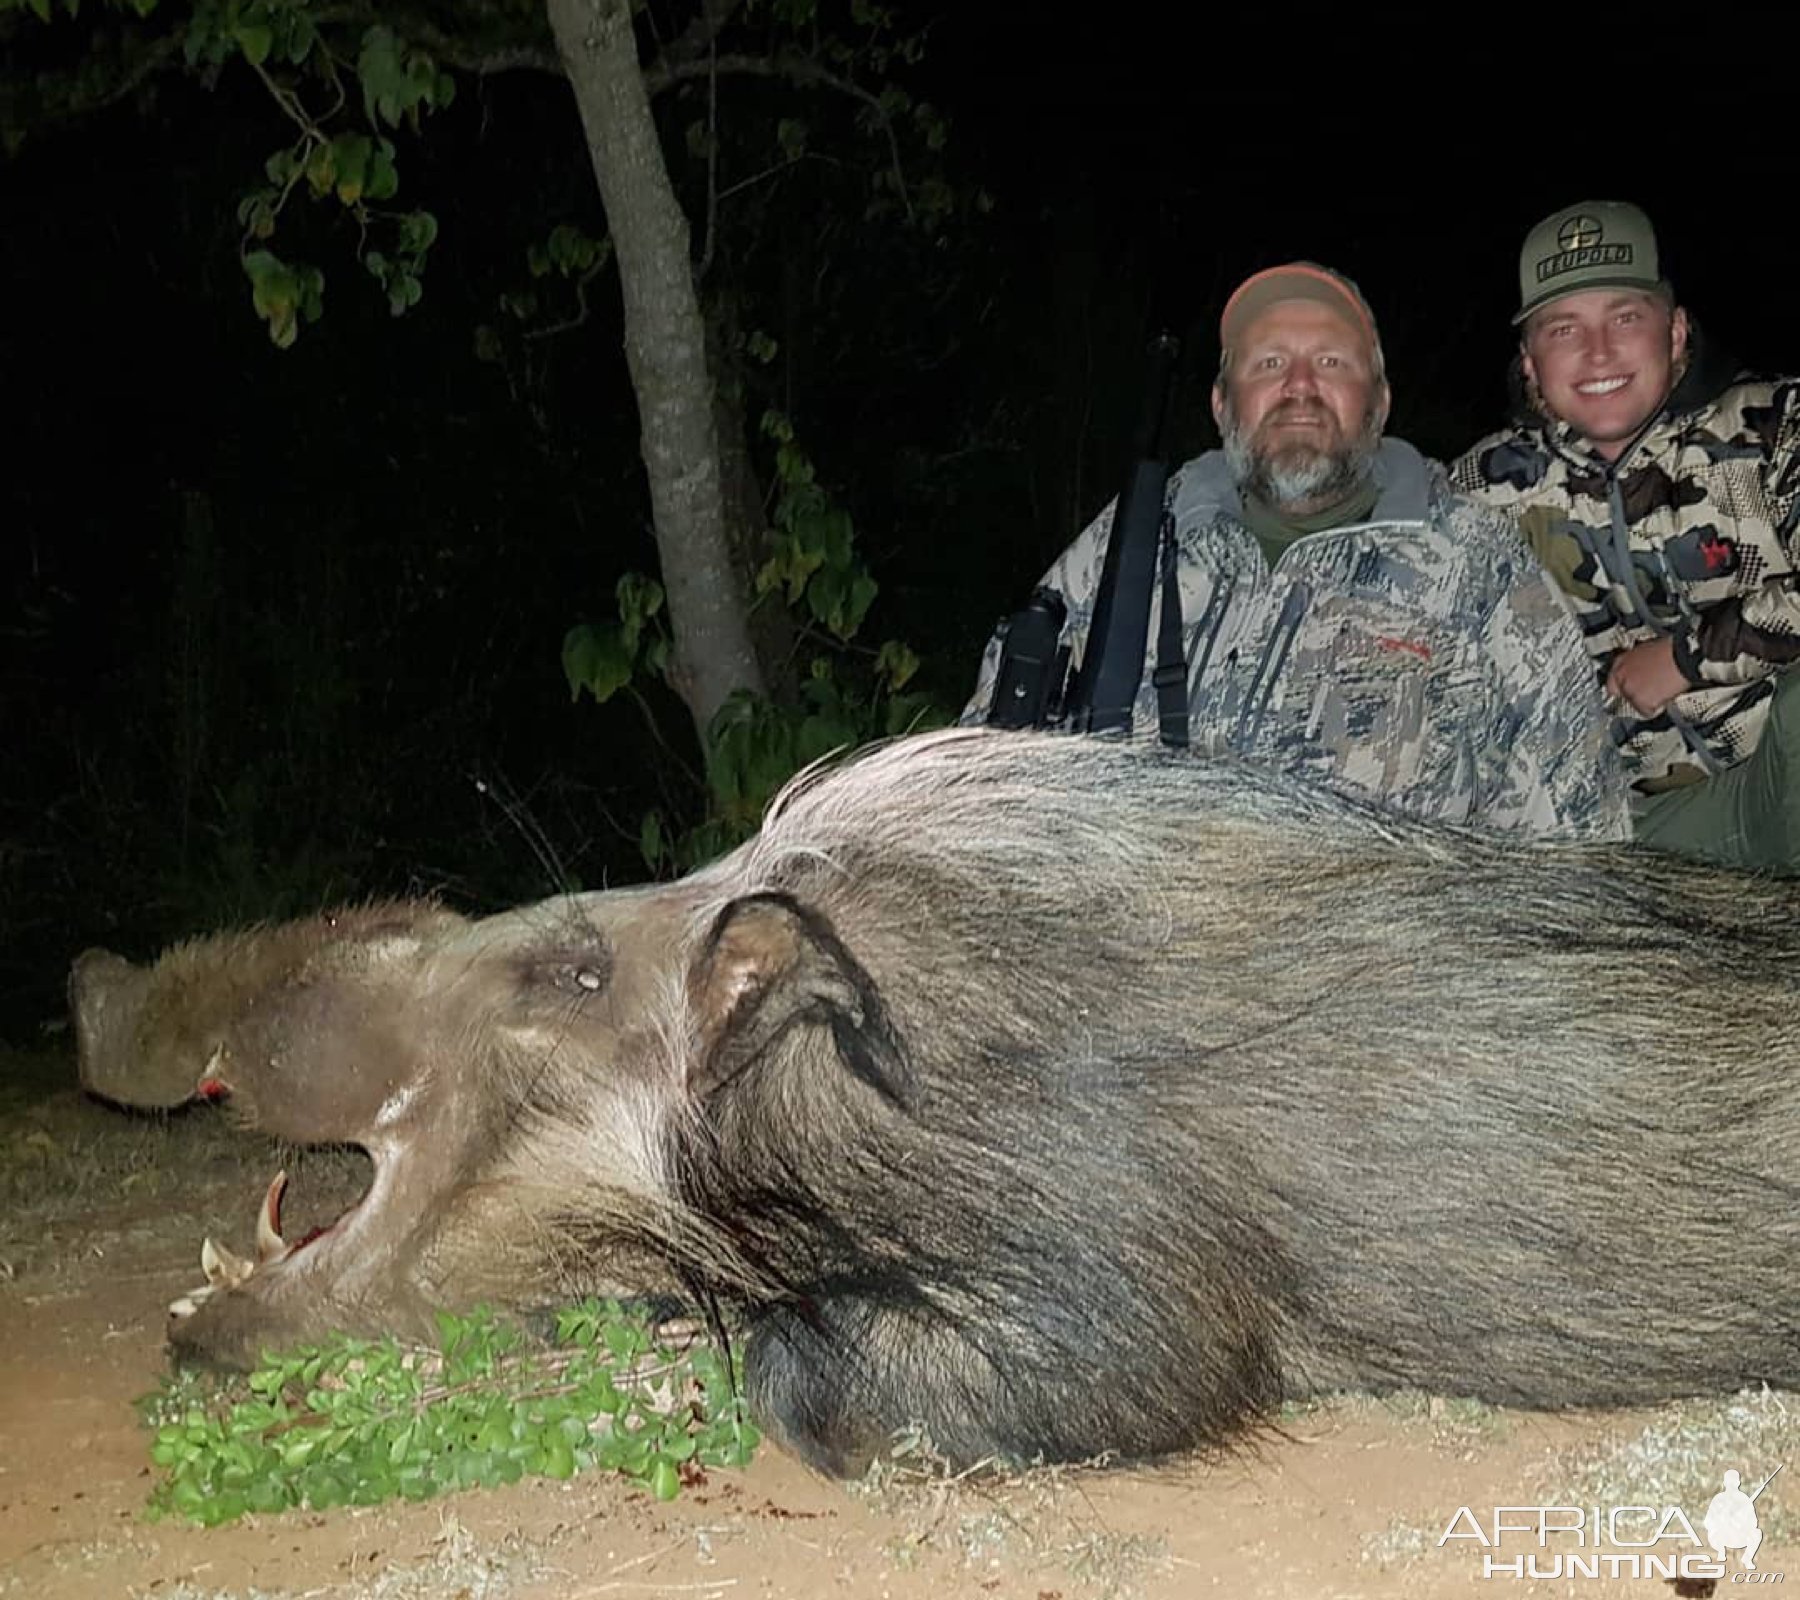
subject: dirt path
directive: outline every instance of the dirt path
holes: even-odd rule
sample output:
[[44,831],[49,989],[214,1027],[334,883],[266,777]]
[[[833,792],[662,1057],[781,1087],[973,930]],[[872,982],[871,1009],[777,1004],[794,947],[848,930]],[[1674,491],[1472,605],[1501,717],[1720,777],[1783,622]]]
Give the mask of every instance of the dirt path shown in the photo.
[[[270,1157],[215,1118],[134,1122],[78,1099],[60,1062],[0,1057],[0,1213],[0,1595],[46,1600],[299,1600],[551,1600],[856,1596],[941,1600],[947,1594],[1045,1600],[1107,1595],[1357,1597],[1672,1594],[1658,1579],[1481,1577],[1482,1551],[1469,1539],[1435,1543],[1461,1505],[1490,1522],[1495,1505],[1560,1504],[1570,1448],[1600,1450],[1608,1503],[1665,1503],[1653,1476],[1669,1449],[1643,1445],[1648,1416],[1537,1417],[1440,1402],[1407,1405],[1348,1400],[1303,1412],[1244,1454],[1143,1472],[1072,1472],[950,1483],[922,1472],[851,1488],[818,1480],[770,1447],[744,1473],[716,1473],[666,1506],[621,1483],[592,1477],[463,1494],[424,1504],[265,1517],[210,1531],[141,1517],[153,1470],[132,1402],[158,1381],[165,1304],[195,1282],[198,1241],[208,1231],[243,1245]],[[1766,1395],[1676,1426],[1696,1486],[1736,1465],[1751,1484],[1788,1454],[1789,1466],[1758,1504],[1770,1537],[1753,1574],[1735,1573],[1718,1592],[1755,1593],[1745,1579],[1783,1574],[1782,1593],[1800,1582],[1800,1549],[1789,1532],[1800,1495],[1800,1400]],[[1676,1498],[1699,1528],[1707,1491],[1700,1486]],[[1515,1538],[1502,1549],[1507,1560],[1536,1548]],[[1537,1559],[1575,1548],[1556,1536]]]

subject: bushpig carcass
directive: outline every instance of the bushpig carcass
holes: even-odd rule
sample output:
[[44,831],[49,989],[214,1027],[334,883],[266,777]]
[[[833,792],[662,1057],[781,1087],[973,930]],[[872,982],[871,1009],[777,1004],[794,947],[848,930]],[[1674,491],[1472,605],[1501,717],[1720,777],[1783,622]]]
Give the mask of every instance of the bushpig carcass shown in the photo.
[[1287,1395],[1407,1386],[1534,1407],[1645,1402],[1755,1382],[1800,1385],[1800,1061],[1793,990],[1800,931],[1794,887],[1622,848],[1520,845],[1409,821],[1265,772],[1112,741],[960,730],[898,742],[789,787],[752,842],[677,884],[559,898],[474,922],[333,947],[240,1010],[225,1059],[229,1086],[269,1128],[362,1143],[376,1160],[370,1195],[320,1240],[224,1287],[172,1330],[178,1350],[233,1362],[327,1326],[412,1328],[436,1302],[532,1303],[549,1289],[685,1295],[741,1328],[750,1404],[794,1449],[828,1472],[856,1471],[900,1428],[920,1423],[952,1459],[1146,1457],[1228,1439]]

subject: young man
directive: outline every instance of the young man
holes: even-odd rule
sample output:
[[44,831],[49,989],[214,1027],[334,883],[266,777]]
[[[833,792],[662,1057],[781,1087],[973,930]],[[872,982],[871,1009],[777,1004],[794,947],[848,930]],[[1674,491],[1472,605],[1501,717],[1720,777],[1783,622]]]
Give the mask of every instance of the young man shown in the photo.
[[1652,846],[1728,863],[1786,870],[1800,869],[1800,678],[1786,670],[1800,657],[1800,574],[1796,573],[1796,504],[1800,497],[1800,386],[1738,377],[1704,350],[1698,331],[1662,276],[1650,219],[1629,203],[1586,201],[1557,211],[1530,230],[1520,260],[1521,405],[1513,426],[1480,442],[1453,466],[1456,486],[1516,515],[1527,540],[1573,601],[1616,717],[1615,734],[1634,788],[1636,836]]
[[[1185,654],[1190,742],[1203,752],[1242,754],[1424,817],[1586,838],[1626,838],[1629,828],[1623,779],[1608,740],[1606,718],[1574,624],[1508,521],[1452,493],[1442,470],[1401,441],[1381,436],[1390,401],[1375,319],[1354,284],[1327,269],[1302,261],[1256,273],[1234,292],[1221,316],[1221,365],[1212,400],[1224,445],[1172,473],[1168,493]],[[1065,638],[1081,659],[1111,527],[1110,507],[1076,541],[1044,579],[1069,607]],[[990,705],[1003,639],[993,640],[964,721],[982,721]],[[1136,705],[1135,729],[1148,734],[1158,727],[1152,626],[1152,650]]]

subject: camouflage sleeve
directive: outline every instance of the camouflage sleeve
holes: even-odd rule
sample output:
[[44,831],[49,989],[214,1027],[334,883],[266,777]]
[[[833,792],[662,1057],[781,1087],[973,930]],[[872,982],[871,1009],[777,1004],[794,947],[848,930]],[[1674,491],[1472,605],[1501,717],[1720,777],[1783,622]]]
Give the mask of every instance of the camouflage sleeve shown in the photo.
[[1708,608],[1689,630],[1675,636],[1676,659],[1686,676],[1696,684],[1744,682],[1765,675],[1771,666],[1786,667],[1800,659],[1800,485],[1800,383],[1788,383],[1778,390],[1773,444],[1762,469],[1763,491],[1789,570],[1765,579],[1749,592]]
[[[1113,507],[1110,503],[1061,555],[1039,582],[1060,594],[1069,610],[1061,641],[1072,646],[1072,660],[1080,660],[1111,529]],[[957,720],[965,726],[985,722],[992,700],[1004,639],[1004,624],[989,639],[981,661],[973,694]]]
[[1477,499],[1484,499],[1492,488],[1482,467],[1482,459],[1489,440],[1483,439],[1449,464],[1446,469],[1452,488],[1463,495]]
[[1486,659],[1496,680],[1496,738],[1503,746],[1497,785],[1484,820],[1499,828],[1589,840],[1629,840],[1631,833],[1627,788],[1594,668],[1566,602],[1547,575],[1527,559],[1514,568],[1514,580],[1492,611],[1483,638]]

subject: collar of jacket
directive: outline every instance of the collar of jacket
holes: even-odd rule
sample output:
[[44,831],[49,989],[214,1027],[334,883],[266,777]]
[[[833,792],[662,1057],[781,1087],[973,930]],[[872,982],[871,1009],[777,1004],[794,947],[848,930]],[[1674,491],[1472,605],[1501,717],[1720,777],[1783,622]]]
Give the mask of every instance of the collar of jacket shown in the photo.
[[[1373,470],[1377,488],[1377,500],[1367,519],[1371,522],[1418,522],[1428,520],[1432,501],[1432,464],[1413,447],[1398,438],[1386,437],[1380,441]],[[1221,513],[1240,523],[1245,521],[1239,489],[1223,450],[1211,450],[1182,468],[1183,483],[1181,520],[1206,521]]]

